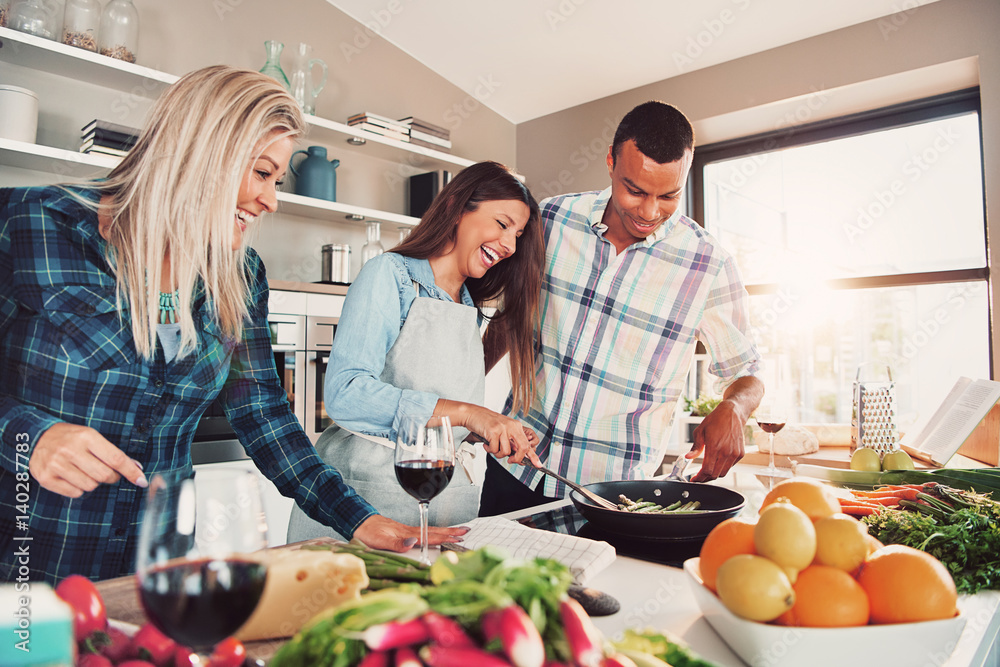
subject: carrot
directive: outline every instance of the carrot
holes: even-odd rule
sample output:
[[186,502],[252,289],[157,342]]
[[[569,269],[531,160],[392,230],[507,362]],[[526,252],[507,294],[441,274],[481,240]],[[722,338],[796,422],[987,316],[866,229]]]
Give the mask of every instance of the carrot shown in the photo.
[[842,511],[846,514],[854,516],[868,516],[879,512],[881,508],[875,507],[850,506],[848,507],[842,507]]

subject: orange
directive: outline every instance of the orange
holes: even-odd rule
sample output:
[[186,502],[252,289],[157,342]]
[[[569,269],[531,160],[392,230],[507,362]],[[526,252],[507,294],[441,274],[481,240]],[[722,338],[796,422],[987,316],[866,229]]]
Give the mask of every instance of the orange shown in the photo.
[[957,591],[953,579],[945,566],[933,556],[908,546],[890,545],[881,548],[870,555],[859,571],[858,581],[868,595],[871,608],[871,622],[877,624],[902,623],[951,618],[957,614]]
[[825,565],[812,565],[800,571],[793,587],[795,594],[795,605],[778,619],[778,624],[808,627],[845,627],[866,625],[869,620],[869,600],[863,588],[845,570]]
[[836,495],[831,488],[819,481],[808,478],[790,478],[782,481],[775,485],[766,495],[762,503],[761,510],[783,497],[788,499],[791,503],[803,511],[813,521],[841,512],[841,507]]
[[754,521],[741,517],[734,517],[719,523],[708,535],[702,545],[700,552],[700,569],[703,582],[711,590],[716,591],[716,574],[719,566],[731,556],[739,554],[754,554]]

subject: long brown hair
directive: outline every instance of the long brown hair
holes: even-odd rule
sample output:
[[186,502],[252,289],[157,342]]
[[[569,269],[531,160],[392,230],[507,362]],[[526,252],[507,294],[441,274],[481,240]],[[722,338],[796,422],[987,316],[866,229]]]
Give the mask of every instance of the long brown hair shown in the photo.
[[529,407],[534,396],[535,382],[535,342],[544,256],[543,240],[538,206],[533,196],[508,167],[496,162],[488,161],[470,166],[460,172],[442,189],[411,234],[399,245],[392,248],[392,252],[420,259],[429,259],[444,253],[456,240],[458,224],[462,216],[477,209],[482,202],[505,200],[521,201],[529,207],[529,218],[517,244],[515,253],[487,271],[482,278],[468,278],[465,283],[476,306],[481,310],[484,305],[495,305],[498,311],[489,319],[490,334],[510,356],[511,378],[513,390],[513,412]]

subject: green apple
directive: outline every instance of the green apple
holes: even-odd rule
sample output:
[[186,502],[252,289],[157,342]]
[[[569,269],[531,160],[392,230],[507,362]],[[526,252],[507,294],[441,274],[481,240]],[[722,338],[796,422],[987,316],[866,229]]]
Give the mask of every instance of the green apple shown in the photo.
[[876,472],[881,471],[882,467],[879,454],[876,450],[869,448],[857,448],[851,458],[850,465],[850,469],[860,471]]
[[914,465],[912,459],[904,450],[897,450],[886,454],[883,458],[882,463],[883,470],[914,470]]

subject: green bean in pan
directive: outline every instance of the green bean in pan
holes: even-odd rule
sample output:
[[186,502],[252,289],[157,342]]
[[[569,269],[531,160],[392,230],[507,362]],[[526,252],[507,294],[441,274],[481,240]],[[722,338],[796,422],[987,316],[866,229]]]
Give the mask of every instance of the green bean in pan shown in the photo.
[[619,499],[618,510],[636,513],[654,513],[658,514],[669,513],[685,513],[705,511],[700,509],[700,501],[688,501],[690,502],[677,501],[667,506],[663,506],[653,502],[641,500],[633,501],[623,494],[619,494]]

